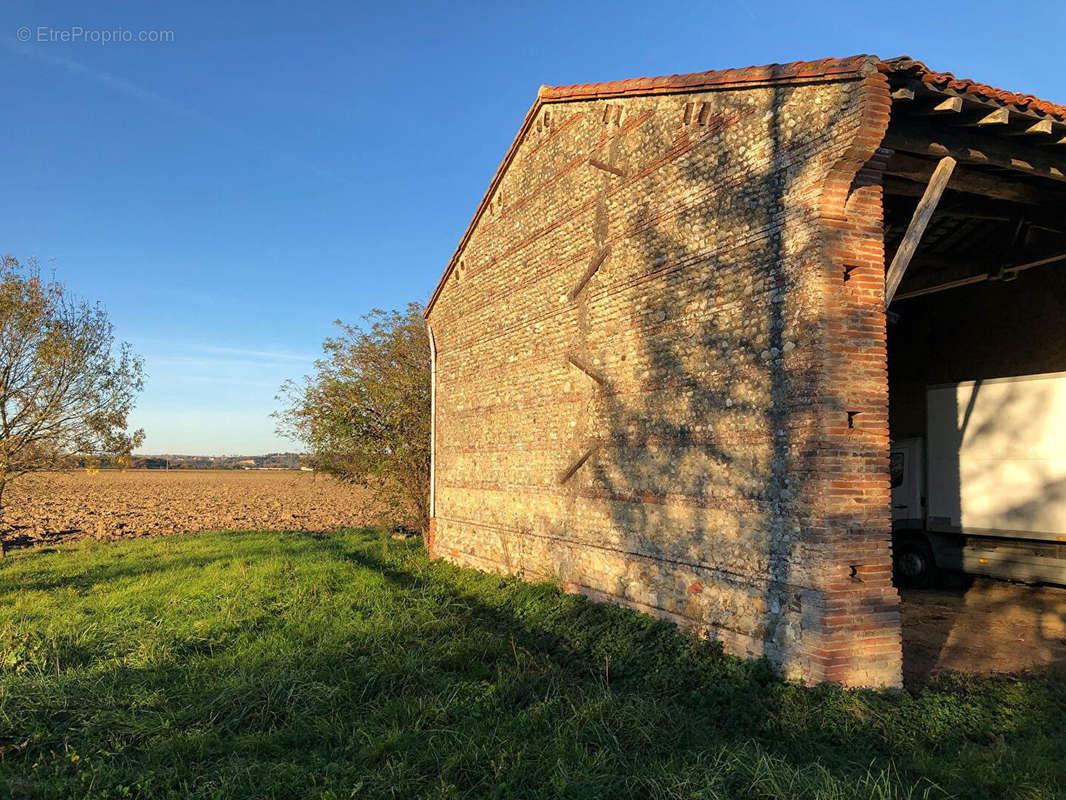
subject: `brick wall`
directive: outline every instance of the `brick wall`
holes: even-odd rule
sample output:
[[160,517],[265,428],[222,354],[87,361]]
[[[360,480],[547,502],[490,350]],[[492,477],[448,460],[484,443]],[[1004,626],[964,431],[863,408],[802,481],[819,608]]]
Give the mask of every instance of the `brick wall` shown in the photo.
[[887,427],[880,194],[877,149],[887,123],[888,93],[882,77],[856,79],[541,105],[429,315],[436,348],[434,555],[479,568],[559,580],[570,589],[691,625],[737,654],[764,656],[792,678],[898,685],[900,654],[896,595],[889,582]]

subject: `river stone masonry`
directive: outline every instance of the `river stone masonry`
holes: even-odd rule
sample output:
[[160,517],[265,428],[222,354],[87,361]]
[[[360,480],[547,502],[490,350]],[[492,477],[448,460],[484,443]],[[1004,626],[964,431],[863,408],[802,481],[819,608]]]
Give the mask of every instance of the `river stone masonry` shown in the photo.
[[432,300],[427,315],[435,350],[432,555],[475,568],[561,582],[565,588],[670,619],[719,641],[731,653],[766,657],[787,677],[873,686],[900,685],[899,599],[891,584],[887,400],[879,158],[890,103],[887,84],[871,59],[860,58],[541,91]]

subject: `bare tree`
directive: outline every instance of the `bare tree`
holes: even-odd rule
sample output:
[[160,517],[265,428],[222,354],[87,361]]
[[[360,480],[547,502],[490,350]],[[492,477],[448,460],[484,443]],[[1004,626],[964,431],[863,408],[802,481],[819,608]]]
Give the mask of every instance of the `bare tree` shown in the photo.
[[383,505],[393,514],[393,520],[426,532],[428,525],[430,406],[430,354],[428,337],[420,306],[411,303],[404,312],[376,310],[364,318],[365,328],[337,323],[343,333],[324,342],[325,357],[315,363],[315,375],[284,383],[278,398],[287,407],[274,414],[280,434],[302,441],[310,449],[315,469],[372,488]]
[[133,354],[128,343],[121,343],[116,351],[113,330],[105,309],[70,296],[60,282],[42,279],[35,261],[22,265],[13,257],[5,255],[0,266],[0,512],[2,516],[4,493],[10,483],[27,473],[53,467],[73,455],[127,455],[144,440],[143,430],[127,433],[127,417],[143,384],[143,360]]

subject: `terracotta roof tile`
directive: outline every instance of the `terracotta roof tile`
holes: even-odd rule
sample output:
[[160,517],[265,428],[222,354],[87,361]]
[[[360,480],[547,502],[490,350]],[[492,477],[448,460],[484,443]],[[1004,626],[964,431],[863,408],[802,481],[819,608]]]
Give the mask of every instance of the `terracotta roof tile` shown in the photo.
[[1066,106],[1037,98],[1031,95],[1011,92],[971,80],[956,78],[952,73],[931,71],[924,63],[905,56],[884,60],[880,66],[881,71],[893,76],[908,77],[934,86],[940,89],[947,89],[1026,110],[1032,110],[1052,116],[1066,122]]
[[655,77],[643,77],[609,82],[578,84],[567,86],[542,86],[538,95],[539,99],[546,102],[595,98],[634,94],[650,94],[700,90],[707,87],[749,83],[778,82],[792,82],[875,70],[880,62],[875,56],[860,55],[844,58],[833,58],[807,62],[797,62]]

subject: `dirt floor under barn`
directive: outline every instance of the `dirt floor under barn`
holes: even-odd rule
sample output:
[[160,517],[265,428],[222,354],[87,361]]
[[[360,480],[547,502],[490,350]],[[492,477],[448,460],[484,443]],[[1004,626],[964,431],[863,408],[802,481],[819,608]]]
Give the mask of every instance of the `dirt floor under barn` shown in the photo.
[[1013,673],[1033,669],[1039,670],[1066,663],[1066,587],[1030,586],[977,578],[968,588],[909,590],[902,591],[904,675],[906,685],[920,684],[936,673],[950,671],[985,673]]

